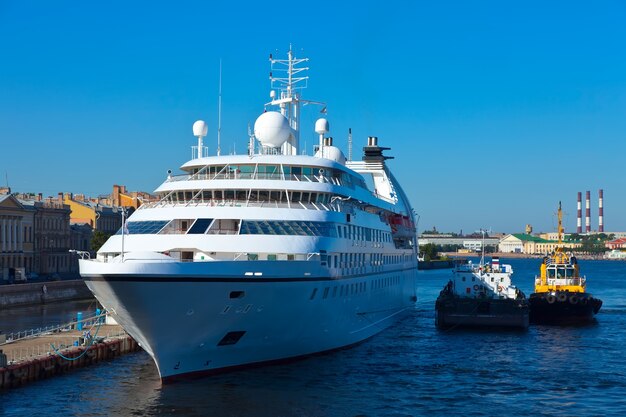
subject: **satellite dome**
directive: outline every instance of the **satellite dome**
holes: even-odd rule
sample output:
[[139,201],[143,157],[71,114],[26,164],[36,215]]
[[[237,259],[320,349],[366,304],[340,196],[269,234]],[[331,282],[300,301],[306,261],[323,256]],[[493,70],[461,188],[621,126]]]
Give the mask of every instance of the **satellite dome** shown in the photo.
[[332,146],[325,146],[316,152],[314,156],[319,158],[323,158],[331,160],[343,165],[345,165],[346,161],[346,157],[340,149],[336,147],[331,145]]
[[271,111],[262,114],[258,117],[254,125],[254,135],[264,146],[268,146],[276,148],[281,146],[285,142],[293,135],[292,130],[286,117],[279,112]]
[[208,127],[206,123],[202,120],[197,120],[193,125],[193,132],[194,136],[199,137],[203,137],[207,135]]
[[324,134],[329,132],[329,124],[328,120],[324,118],[319,118],[315,123],[315,132],[318,134]]

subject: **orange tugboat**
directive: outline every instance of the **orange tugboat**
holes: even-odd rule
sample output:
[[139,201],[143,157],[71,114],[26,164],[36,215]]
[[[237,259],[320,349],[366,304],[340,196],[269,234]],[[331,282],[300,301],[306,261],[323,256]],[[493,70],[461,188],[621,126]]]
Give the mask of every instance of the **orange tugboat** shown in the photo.
[[603,302],[586,291],[586,277],[580,275],[578,263],[576,257],[564,251],[562,245],[562,235],[564,230],[562,226],[562,214],[561,203],[559,203],[558,216],[558,245],[553,254],[544,258],[540,268],[540,275],[535,278],[535,291],[529,296],[530,322],[536,324],[577,324],[591,321],[601,308]]

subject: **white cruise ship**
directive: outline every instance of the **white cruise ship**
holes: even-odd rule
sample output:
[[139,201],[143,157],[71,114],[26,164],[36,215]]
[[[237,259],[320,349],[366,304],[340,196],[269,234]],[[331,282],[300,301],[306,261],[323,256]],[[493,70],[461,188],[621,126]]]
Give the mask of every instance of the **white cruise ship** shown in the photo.
[[160,201],[143,204],[99,250],[96,259],[80,260],[80,271],[92,293],[125,329],[154,359],[163,382],[182,376],[207,374],[239,367],[300,357],[349,346],[373,336],[398,320],[416,302],[417,242],[413,211],[405,194],[385,163],[384,148],[377,145],[377,138],[369,137],[362,160],[349,161],[328,136],[327,119],[318,119],[314,126],[302,126],[320,139],[313,156],[299,151],[300,113],[303,104],[324,105],[301,99],[301,90],[308,77],[303,76],[305,59],[296,59],[290,50],[287,59],[269,58],[272,64],[270,101],[256,121],[247,155],[218,155],[210,157],[203,143],[207,125],[200,120],[193,125],[199,145],[192,147],[192,159],[181,166],[183,175],[170,175],[156,191]]

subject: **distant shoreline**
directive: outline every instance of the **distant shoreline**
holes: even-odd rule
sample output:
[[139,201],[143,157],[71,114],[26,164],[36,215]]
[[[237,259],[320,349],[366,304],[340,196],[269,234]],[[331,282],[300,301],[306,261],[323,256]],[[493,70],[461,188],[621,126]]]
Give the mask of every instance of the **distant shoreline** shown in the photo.
[[[538,255],[519,253],[503,253],[498,252],[486,254],[486,256],[498,256],[502,258],[529,259],[541,259],[545,255]],[[601,255],[578,254],[576,257],[583,260],[603,260],[620,261],[620,259],[606,259]],[[468,253],[446,252],[442,252],[441,255],[451,257],[479,257],[481,253]],[[622,258],[621,261],[625,261]]]

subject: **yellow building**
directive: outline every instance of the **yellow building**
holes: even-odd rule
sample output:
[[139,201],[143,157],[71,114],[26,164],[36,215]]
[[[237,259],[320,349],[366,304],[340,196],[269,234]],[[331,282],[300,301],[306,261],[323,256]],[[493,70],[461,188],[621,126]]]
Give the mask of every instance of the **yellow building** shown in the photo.
[[72,224],[86,224],[90,226],[95,230],[98,230],[110,235],[115,234],[121,226],[122,220],[122,214],[120,208],[107,206],[94,202],[81,196],[75,196],[70,193],[66,193],[63,200],[66,205],[70,206],[71,212],[70,220]]

